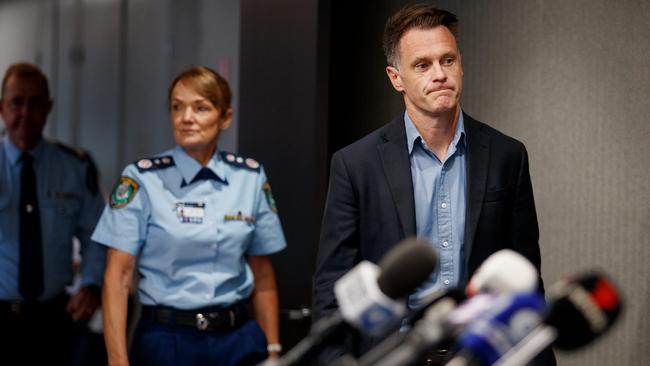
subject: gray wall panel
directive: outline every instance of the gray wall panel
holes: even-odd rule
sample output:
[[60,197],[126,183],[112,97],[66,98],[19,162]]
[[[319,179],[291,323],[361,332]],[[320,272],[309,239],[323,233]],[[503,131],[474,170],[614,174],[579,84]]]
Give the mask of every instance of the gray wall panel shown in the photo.
[[594,267],[603,269],[619,284],[626,296],[627,308],[618,326],[600,342],[583,352],[559,355],[560,365],[620,365],[649,364],[650,318],[647,314],[650,296],[648,263],[650,259],[650,191],[647,186],[650,176],[650,126],[647,121],[650,111],[647,99],[650,94],[650,28],[648,3],[637,1],[550,1],[439,1],[461,17],[462,47],[465,76],[464,107],[474,116],[525,142],[530,154],[532,175],[540,224],[544,279],[549,285],[563,276]]

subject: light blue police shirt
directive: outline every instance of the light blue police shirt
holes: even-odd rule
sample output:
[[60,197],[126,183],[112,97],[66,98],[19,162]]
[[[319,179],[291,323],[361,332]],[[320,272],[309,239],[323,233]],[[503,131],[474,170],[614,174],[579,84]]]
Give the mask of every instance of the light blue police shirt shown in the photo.
[[416,235],[432,243],[439,257],[439,266],[429,279],[409,298],[409,303],[412,307],[422,298],[435,291],[465,285],[464,237],[466,206],[466,153],[464,125],[462,111],[459,115],[454,136],[447,150],[445,158],[441,160],[429,149],[407,113],[404,116],[414,193],[416,220]]
[[[80,269],[81,285],[102,285],[105,262],[105,248],[91,241],[90,236],[104,206],[104,200],[99,192],[90,192],[87,180],[94,178],[88,176],[87,166],[81,157],[56,144],[43,140],[31,151],[34,163],[41,220],[44,274],[44,291],[39,299],[49,299],[63,292],[73,279],[72,255],[73,251],[73,236],[80,240],[82,260]],[[20,184],[22,164],[19,160],[22,153],[6,136],[0,142],[0,300],[9,301],[23,299],[18,291],[19,241],[19,214]]]
[[180,147],[176,147],[152,159],[143,159],[126,167],[92,236],[93,240],[135,256],[139,255],[138,270],[142,277],[139,284],[140,301],[146,305],[164,305],[182,309],[194,309],[214,305],[227,306],[249,297],[253,290],[254,278],[244,256],[267,255],[281,250],[287,246],[264,170],[258,162],[228,153],[216,152],[206,166],[218,179],[192,181],[203,167]]

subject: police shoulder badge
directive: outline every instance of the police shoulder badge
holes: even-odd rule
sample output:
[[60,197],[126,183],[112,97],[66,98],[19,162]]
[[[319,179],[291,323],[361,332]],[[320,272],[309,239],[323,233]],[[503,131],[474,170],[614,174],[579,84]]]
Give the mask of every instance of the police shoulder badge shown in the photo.
[[135,196],[139,188],[139,184],[131,178],[126,176],[121,176],[112,193],[110,199],[110,207],[115,209],[120,208],[130,203]]
[[260,163],[255,160],[251,158],[247,158],[240,156],[234,154],[229,152],[220,152],[222,159],[227,163],[233,166],[250,170],[258,172],[260,171],[261,167]]
[[172,156],[160,156],[158,157],[150,158],[146,158],[138,160],[135,164],[139,172],[153,171],[167,168],[175,165],[175,163]]
[[267,202],[271,210],[275,213],[279,212],[278,211],[276,203],[272,195],[271,191],[271,187],[268,181],[267,181],[263,184],[262,189],[263,191]]

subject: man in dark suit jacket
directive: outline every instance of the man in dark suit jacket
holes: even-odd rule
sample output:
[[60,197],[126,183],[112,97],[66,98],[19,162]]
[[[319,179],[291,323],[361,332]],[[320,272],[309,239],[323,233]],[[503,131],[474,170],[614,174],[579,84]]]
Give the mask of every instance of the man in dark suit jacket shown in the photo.
[[[454,14],[427,5],[414,5],[402,9],[388,20],[384,34],[384,46],[388,63],[386,70],[393,87],[403,95],[406,109],[404,115],[349,146],[335,153],[332,159],[328,194],[324,215],[314,285],[314,316],[316,320],[337,310],[338,305],[333,294],[333,284],[345,273],[362,260],[377,261],[403,238],[416,235],[430,240],[443,257],[450,250],[448,272],[435,274],[429,290],[465,285],[468,278],[487,257],[501,249],[508,248],[519,252],[540,269],[539,235],[526,149],[523,144],[474,119],[461,111],[459,102],[462,88],[462,65],[456,42],[458,22]],[[379,341],[362,337],[361,341],[329,352],[325,363],[345,351],[360,354]],[[428,168],[434,166],[439,170],[429,178],[423,179],[421,174],[432,174]],[[439,215],[450,209],[451,214],[442,221]],[[433,191],[422,182],[433,183]],[[423,217],[436,222],[419,222]],[[447,178],[454,171],[455,180]]]

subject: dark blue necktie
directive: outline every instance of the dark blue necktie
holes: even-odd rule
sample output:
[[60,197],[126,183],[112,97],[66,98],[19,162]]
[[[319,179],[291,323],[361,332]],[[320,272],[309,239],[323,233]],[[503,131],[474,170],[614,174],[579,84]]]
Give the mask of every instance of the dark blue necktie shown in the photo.
[[43,266],[43,255],[41,229],[40,213],[37,195],[36,180],[33,164],[33,157],[27,153],[23,153],[21,157],[22,166],[19,214],[19,236],[20,240],[19,257],[19,268],[18,289],[20,294],[26,299],[36,299],[42,294],[44,289]]

